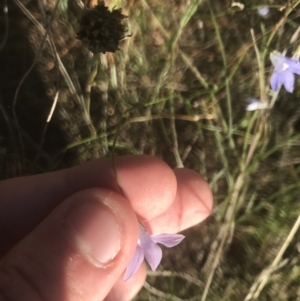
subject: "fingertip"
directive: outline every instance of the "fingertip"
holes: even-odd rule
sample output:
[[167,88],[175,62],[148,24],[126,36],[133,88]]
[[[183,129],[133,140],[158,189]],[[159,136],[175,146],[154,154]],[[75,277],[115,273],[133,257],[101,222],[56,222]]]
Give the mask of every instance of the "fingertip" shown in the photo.
[[176,194],[177,182],[174,172],[165,162],[155,157],[143,155],[137,156],[128,156],[117,158],[117,170],[120,184],[127,199],[130,200],[132,206],[141,221],[149,220],[165,211],[172,203]]
[[213,205],[213,195],[210,187],[208,183],[200,174],[193,170],[185,168],[175,169],[174,171],[178,184],[178,188],[177,193],[180,199],[186,199],[183,197],[188,197],[192,201],[197,203],[199,205],[195,212],[203,213],[203,220],[208,217],[212,209]]
[[[115,157],[115,169],[111,158],[91,161],[69,170],[68,177],[68,181],[73,190],[78,189],[84,189],[90,186],[107,188],[124,194],[125,198],[129,201],[133,209],[141,220],[148,220],[164,212],[171,204],[176,194],[177,181],[173,171],[166,163],[156,157],[145,155],[134,155],[130,156]],[[159,204],[156,200],[160,200]]]
[[213,203],[213,196],[210,187],[204,178],[196,172],[192,170],[184,168],[173,170],[177,180],[177,192],[171,207],[162,214],[149,221],[147,225],[153,233],[171,233],[178,232],[193,226],[201,222],[208,217],[212,209]]
[[178,219],[178,230],[175,232],[178,232],[191,227],[205,220],[209,215],[212,209],[213,203],[213,196],[210,188],[206,180],[198,173],[194,171],[189,169],[184,168],[182,169],[176,169],[174,172],[176,176],[178,185],[177,193],[174,204],[173,212],[177,215]]

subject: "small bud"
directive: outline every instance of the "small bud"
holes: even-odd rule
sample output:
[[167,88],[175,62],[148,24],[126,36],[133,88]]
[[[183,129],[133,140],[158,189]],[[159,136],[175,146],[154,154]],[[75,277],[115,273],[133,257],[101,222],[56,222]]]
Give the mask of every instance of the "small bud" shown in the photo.
[[269,13],[270,10],[269,7],[262,7],[258,8],[258,14],[263,17],[266,17]]
[[250,98],[252,99],[249,99],[249,103],[246,108],[247,111],[253,111],[257,110],[266,109],[268,108],[268,104],[266,102],[262,102],[259,100],[254,98]]

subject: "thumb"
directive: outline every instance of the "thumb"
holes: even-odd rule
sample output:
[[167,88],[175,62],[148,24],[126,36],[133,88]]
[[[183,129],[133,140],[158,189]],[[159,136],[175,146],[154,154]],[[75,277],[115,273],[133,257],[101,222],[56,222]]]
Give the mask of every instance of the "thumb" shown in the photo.
[[118,194],[104,189],[94,188],[81,191],[71,196],[59,205],[47,218],[4,257],[0,262],[0,296],[9,301],[21,300],[26,301],[70,301],[79,300],[84,301],[97,300],[103,300],[127,266],[135,250],[138,237],[138,225],[136,216],[128,201]]

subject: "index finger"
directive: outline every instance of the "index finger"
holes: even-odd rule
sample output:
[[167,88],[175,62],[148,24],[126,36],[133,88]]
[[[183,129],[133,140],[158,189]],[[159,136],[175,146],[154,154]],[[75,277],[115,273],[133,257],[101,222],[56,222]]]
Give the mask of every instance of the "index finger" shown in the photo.
[[151,232],[177,232],[200,222],[209,215],[212,204],[212,196],[208,185],[204,179],[198,174],[189,170],[183,169],[174,172],[168,165],[154,157],[141,155],[139,156],[126,156],[116,158],[116,167],[118,179],[116,179],[113,164],[110,158],[96,160],[68,169],[45,174],[12,179],[0,182],[0,218],[1,248],[0,253],[4,254],[21,239],[31,231],[61,202],[77,191],[93,187],[99,187],[109,189],[121,193],[120,186],[125,197],[129,202],[141,221],[146,225]]
[[71,195],[80,190],[93,187],[100,187],[110,189],[120,193],[119,183],[125,195],[126,199],[130,201],[131,205],[137,214],[141,219],[151,219],[165,211],[171,204],[176,194],[177,185],[176,178],[171,168],[162,161],[154,157],[141,155],[139,156],[125,156],[116,158],[116,167],[118,178],[117,182],[115,175],[111,157],[88,162],[76,167],[44,174],[11,179],[0,182],[0,231],[2,238],[1,245],[12,246],[25,236],[43,220],[58,204]]

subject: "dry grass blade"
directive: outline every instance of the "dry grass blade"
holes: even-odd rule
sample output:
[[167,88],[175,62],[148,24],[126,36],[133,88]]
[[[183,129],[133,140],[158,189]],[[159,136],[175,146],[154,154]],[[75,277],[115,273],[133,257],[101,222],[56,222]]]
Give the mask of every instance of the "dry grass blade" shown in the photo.
[[271,276],[272,272],[276,271],[277,270],[279,265],[280,265],[280,261],[287,248],[293,239],[298,230],[300,226],[300,215],[299,215],[290,232],[287,237],[276,256],[271,265],[262,271],[257,280],[250,289],[249,293],[246,297],[244,301],[256,300],[259,296],[260,296],[261,292]]

